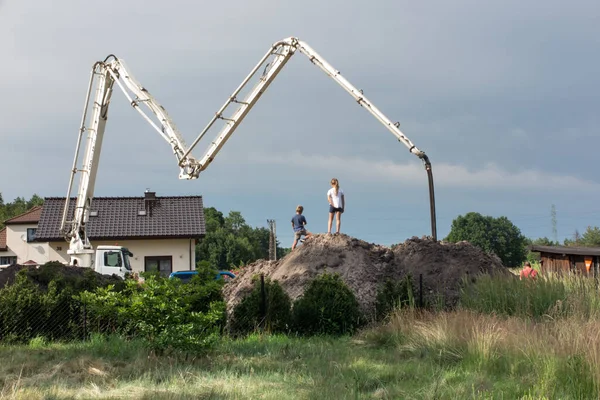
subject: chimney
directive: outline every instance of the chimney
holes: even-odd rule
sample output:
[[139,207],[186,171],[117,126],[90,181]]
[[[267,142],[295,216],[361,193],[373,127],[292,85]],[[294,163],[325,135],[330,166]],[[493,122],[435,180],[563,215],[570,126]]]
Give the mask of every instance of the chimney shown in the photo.
[[143,214],[138,213],[138,215],[147,215],[152,216],[152,209],[157,201],[156,196],[156,192],[151,192],[148,187],[144,193],[144,197],[145,213]]
[[145,192],[145,201],[149,201],[156,200],[156,192],[150,192],[148,187]]

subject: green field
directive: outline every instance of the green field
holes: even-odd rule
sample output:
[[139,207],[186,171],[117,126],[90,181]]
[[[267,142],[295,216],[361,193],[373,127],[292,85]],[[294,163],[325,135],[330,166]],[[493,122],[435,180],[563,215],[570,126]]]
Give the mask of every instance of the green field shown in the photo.
[[87,342],[66,344],[46,343],[41,339],[34,340],[28,345],[0,347],[1,399],[74,399],[78,398],[183,399],[218,399],[241,398],[278,399],[534,399],[586,399],[599,397],[600,367],[600,300],[592,279],[567,279],[547,278],[534,283],[496,279],[483,279],[463,295],[461,308],[447,312],[430,312],[408,309],[396,311],[387,321],[364,329],[352,337],[314,337],[306,338],[260,334],[237,340],[225,338],[205,355],[171,357],[154,355],[147,350],[141,341],[125,341],[118,337],[95,336]]

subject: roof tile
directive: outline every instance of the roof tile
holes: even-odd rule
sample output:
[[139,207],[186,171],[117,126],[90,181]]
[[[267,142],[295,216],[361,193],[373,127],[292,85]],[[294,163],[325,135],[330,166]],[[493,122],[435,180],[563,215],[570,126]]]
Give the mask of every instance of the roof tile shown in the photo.
[[[90,211],[97,212],[97,216],[90,216],[87,228],[90,240],[121,240],[129,238],[175,238],[180,237],[201,238],[206,234],[202,196],[157,197],[153,206],[147,209],[144,197],[99,197],[93,199]],[[55,241],[64,240],[59,231],[65,198],[46,198],[36,233],[36,241]],[[75,203],[75,198],[70,199],[68,215],[72,219]],[[140,210],[147,210],[147,215],[137,215]]]

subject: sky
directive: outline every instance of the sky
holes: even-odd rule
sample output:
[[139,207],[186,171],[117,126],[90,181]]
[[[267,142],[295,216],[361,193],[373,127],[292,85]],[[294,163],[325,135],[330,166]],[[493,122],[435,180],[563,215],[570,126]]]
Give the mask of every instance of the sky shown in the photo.
[[[92,65],[112,53],[125,61],[131,72],[167,110],[190,144],[274,42],[294,35],[309,44],[391,120],[401,122],[400,130],[432,160],[439,239],[447,236],[454,218],[471,211],[495,217],[506,216],[528,237],[554,237],[550,209],[555,204],[558,241],[600,224],[600,179],[597,164],[600,118],[600,2],[589,0],[530,2],[512,0],[485,2],[470,0],[416,2],[400,0],[358,1],[228,1],[212,2],[137,0],[94,3],[71,0],[44,2],[0,0],[0,150],[0,191],[5,201],[37,194],[43,197],[65,196]],[[422,162],[332,80],[300,54],[295,54],[198,180],[179,180],[177,163],[168,144],[129,105],[124,95],[114,88],[94,196],[141,196],[148,187],[159,196],[202,195],[206,206],[225,212],[240,211],[250,226],[267,227],[267,219],[276,219],[278,240],[287,248],[293,239],[290,221],[298,204],[303,204],[308,230],[321,234],[327,230],[329,180],[338,178],[347,200],[341,231],[373,243],[388,245],[431,234],[427,177]],[[200,159],[219,132],[213,129],[191,153]]]

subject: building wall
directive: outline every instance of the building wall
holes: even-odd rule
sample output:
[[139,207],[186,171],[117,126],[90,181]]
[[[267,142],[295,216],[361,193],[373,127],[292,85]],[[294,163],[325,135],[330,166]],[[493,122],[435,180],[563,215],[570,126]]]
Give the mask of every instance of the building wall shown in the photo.
[[[586,274],[593,274],[593,269],[592,267],[588,273],[585,263],[585,256],[579,255],[563,255],[547,253],[541,253],[542,271],[567,273]],[[597,256],[592,256],[593,260]]]
[[[101,245],[120,245],[128,248],[134,255],[131,259],[132,269],[136,272],[144,272],[145,258],[151,256],[172,256],[172,271],[194,270],[196,265],[195,248],[195,239],[145,239],[143,240],[105,241],[92,241],[94,247]],[[0,252],[0,256],[17,256],[17,263],[21,264],[29,260],[42,264],[51,261],[57,261],[68,264],[70,258],[67,252],[69,245],[66,241],[45,243],[31,242],[26,241],[28,228],[37,228],[37,224],[25,224],[21,225],[7,225],[7,246],[9,250]]]
[[570,261],[568,256],[564,256],[555,254],[551,254],[541,253],[542,271],[545,272],[569,272],[571,267],[570,266]]
[[17,256],[17,263],[21,264],[30,260],[32,260],[38,263],[44,263],[48,260],[49,252],[48,243],[39,243],[33,242],[29,243],[26,241],[28,228],[37,228],[37,224],[15,224],[13,225],[7,225],[7,246],[12,253]]
[[[126,247],[134,254],[131,260],[132,268],[134,272],[143,272],[145,264],[145,257],[172,256],[172,272],[178,271],[191,270],[195,269],[196,260],[195,253],[195,239],[151,239],[149,240],[98,241],[93,241],[92,244],[95,247],[102,245],[116,245]],[[47,261],[53,260],[68,263],[70,259],[67,253],[68,243],[64,242],[53,242],[48,244],[49,252],[48,250],[49,257]],[[191,265],[190,262],[190,252],[191,254]]]

